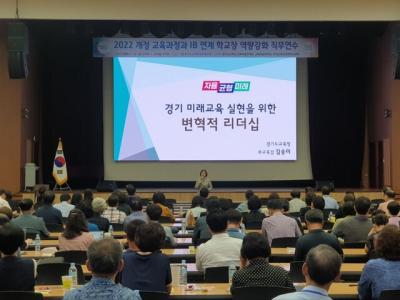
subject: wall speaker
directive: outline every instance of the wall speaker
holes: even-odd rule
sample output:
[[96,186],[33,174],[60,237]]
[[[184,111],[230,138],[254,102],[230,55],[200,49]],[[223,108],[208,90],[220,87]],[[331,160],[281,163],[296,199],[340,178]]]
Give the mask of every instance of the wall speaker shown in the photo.
[[27,78],[28,74],[27,56],[29,52],[29,47],[28,30],[25,24],[21,22],[13,22],[8,24],[8,33],[7,37],[8,43],[8,62],[9,78],[14,79],[22,79]]

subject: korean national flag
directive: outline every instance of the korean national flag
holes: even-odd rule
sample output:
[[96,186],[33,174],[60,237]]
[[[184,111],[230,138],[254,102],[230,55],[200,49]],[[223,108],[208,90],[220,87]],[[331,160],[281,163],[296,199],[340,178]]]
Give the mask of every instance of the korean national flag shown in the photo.
[[59,141],[54,160],[53,168],[53,172],[52,174],[57,184],[61,186],[61,185],[65,184],[68,180],[67,170],[65,157],[64,156],[63,147],[61,139],[59,139]]

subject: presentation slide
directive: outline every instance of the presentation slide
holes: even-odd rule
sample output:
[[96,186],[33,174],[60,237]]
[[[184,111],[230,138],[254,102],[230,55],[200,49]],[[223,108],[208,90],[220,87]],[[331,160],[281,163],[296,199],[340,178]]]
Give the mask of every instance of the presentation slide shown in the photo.
[[296,58],[255,58],[229,57],[195,58],[115,57],[113,65],[114,88],[113,93],[113,155],[114,161],[295,161],[297,157],[296,132]]

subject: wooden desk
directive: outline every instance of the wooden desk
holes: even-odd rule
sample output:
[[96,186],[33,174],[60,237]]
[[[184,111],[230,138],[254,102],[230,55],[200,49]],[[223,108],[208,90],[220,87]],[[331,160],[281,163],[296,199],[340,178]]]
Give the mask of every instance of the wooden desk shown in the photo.
[[[172,299],[205,299],[209,298],[226,299],[231,299],[230,290],[230,285],[227,283],[221,283],[219,284],[194,284],[194,290],[187,291],[184,286],[173,286],[170,297]],[[334,299],[358,299],[357,284],[355,283],[333,283],[329,291],[329,295]],[[63,290],[62,286],[35,286],[35,291],[43,294],[45,299],[60,299],[64,296],[65,290]],[[304,286],[299,284],[295,287],[300,289]]]
[[[187,238],[189,237],[185,238],[176,238],[176,242],[178,247],[187,247],[191,245],[192,245],[192,238]],[[51,240],[41,240],[41,248],[50,247],[54,247],[58,248],[58,239],[53,239]],[[120,239],[116,239],[119,241],[123,244],[127,242],[128,241],[124,238]],[[30,248],[34,248],[34,241],[32,241],[32,243],[27,246]]]

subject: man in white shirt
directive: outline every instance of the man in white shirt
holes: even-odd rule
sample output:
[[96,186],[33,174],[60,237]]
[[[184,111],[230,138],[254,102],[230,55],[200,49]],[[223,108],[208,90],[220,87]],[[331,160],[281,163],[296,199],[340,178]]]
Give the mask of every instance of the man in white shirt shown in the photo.
[[300,191],[294,190],[291,192],[291,196],[292,198],[289,202],[289,213],[296,213],[300,212],[301,208],[306,207],[306,203],[301,199],[300,200],[301,195]]
[[324,186],[321,188],[322,196],[323,197],[325,202],[325,206],[324,209],[339,209],[339,206],[337,202],[334,198],[330,196],[330,187],[326,186]]
[[229,237],[228,233],[226,232],[228,219],[226,214],[222,211],[216,211],[208,213],[206,220],[207,224],[212,234],[211,240],[199,246],[196,255],[196,266],[199,271],[204,271],[205,268],[216,267],[229,266],[233,264],[236,266],[240,266],[240,251],[242,243],[242,239],[233,238]]
[[71,210],[75,208],[75,206],[71,204],[70,205],[71,199],[69,193],[63,193],[60,197],[60,203],[54,204],[53,207],[61,211],[62,216],[63,218],[67,218],[68,217]]
[[302,272],[306,281],[306,285],[301,291],[280,295],[272,299],[274,300],[331,300],[328,294],[328,291],[333,281],[336,281],[340,279],[340,270],[342,262],[342,258],[334,249],[327,245],[319,245],[319,246],[312,248],[307,255],[306,260],[302,268]]
[[5,190],[1,189],[0,190],[0,208],[5,206],[6,207],[10,208],[11,209],[10,205],[9,205],[8,201],[5,200],[6,198]]

